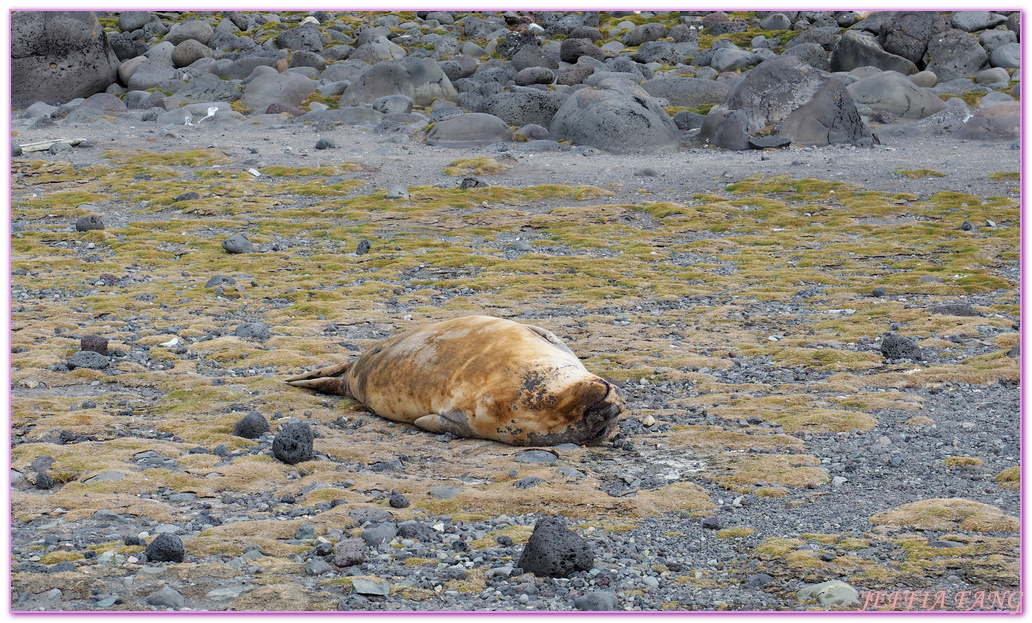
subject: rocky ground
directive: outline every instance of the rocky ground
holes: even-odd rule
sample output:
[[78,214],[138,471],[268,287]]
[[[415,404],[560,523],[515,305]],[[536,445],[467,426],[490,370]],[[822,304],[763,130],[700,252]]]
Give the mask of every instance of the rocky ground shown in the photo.
[[[426,130],[397,134],[357,126],[290,123],[288,115],[256,124],[162,123],[137,110],[88,121],[61,115],[14,120],[12,171],[12,610],[781,610],[857,608],[849,591],[942,591],[951,610],[962,591],[1008,594],[1019,587],[1018,151],[1011,141],[962,141],[943,129],[950,119],[871,121],[877,146],[728,151],[686,141],[673,153],[619,156],[590,148],[538,151],[540,144],[511,142],[457,149],[425,144]],[[563,338],[592,371],[620,383],[629,405],[618,434],[603,446],[522,449],[487,441],[440,437],[378,418],[350,400],[290,388],[281,379],[304,369],[346,360],[384,337],[416,325],[476,312],[540,324]],[[537,520],[557,514],[593,548],[593,566],[556,579],[523,572],[518,563]],[[315,430],[315,459],[290,466],[272,457],[272,438],[293,418]],[[237,422],[255,411],[270,423],[270,431],[253,440],[233,434]],[[229,254],[222,241],[245,231],[253,249]],[[817,595],[808,587],[839,580]]]

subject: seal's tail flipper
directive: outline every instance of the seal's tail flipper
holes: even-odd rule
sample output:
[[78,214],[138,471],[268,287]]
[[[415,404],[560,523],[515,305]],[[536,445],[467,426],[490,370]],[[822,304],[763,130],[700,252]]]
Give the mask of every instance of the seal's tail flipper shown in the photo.
[[325,367],[285,379],[287,383],[293,386],[311,389],[324,393],[344,395],[348,395],[343,379],[344,375],[352,362]]

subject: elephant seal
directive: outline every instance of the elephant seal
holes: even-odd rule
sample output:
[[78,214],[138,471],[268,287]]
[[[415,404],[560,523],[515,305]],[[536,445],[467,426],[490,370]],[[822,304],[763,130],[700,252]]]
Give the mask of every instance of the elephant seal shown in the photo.
[[559,338],[545,329],[487,316],[467,316],[424,326],[384,340],[351,362],[325,367],[285,380],[291,385],[354,398],[383,418],[412,424],[431,433],[451,433],[460,437],[489,439],[513,445],[600,444],[609,436],[625,403],[614,385],[588,372],[574,353]]

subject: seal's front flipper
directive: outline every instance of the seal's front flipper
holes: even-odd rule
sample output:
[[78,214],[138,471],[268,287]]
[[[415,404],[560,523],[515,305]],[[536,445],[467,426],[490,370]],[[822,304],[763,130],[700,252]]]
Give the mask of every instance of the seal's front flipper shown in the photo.
[[348,395],[342,379],[352,362],[348,363],[325,367],[285,379],[287,383],[293,386],[306,388],[330,394]]
[[471,429],[468,417],[461,411],[447,411],[441,414],[432,414],[420,417],[413,422],[415,426],[424,430],[437,434],[450,433],[459,437],[469,438],[476,436]]

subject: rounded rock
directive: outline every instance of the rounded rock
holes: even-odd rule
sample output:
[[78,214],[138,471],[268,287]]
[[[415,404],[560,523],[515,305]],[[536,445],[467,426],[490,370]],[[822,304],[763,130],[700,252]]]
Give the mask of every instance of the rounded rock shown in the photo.
[[184,544],[181,538],[171,533],[164,533],[157,536],[146,548],[145,553],[148,561],[155,562],[173,562],[180,563],[184,561],[185,557],[185,549]]
[[275,458],[283,462],[291,465],[310,460],[314,457],[314,435],[311,429],[307,424],[300,422],[288,422],[274,438],[272,447]]
[[266,419],[257,411],[252,411],[236,422],[233,431],[233,435],[250,439],[257,439],[263,434],[269,431],[269,425]]
[[233,254],[250,253],[254,251],[253,245],[247,232],[240,232],[226,239],[222,243],[222,248],[228,253]]

